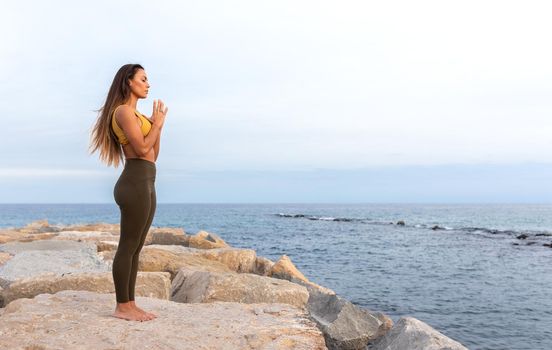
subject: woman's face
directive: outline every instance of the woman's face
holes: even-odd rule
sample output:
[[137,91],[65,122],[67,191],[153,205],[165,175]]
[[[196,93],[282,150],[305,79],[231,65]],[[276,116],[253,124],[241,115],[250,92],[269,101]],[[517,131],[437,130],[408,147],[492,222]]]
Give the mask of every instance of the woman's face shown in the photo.
[[135,74],[133,79],[129,81],[130,88],[133,93],[139,98],[146,98],[147,96],[150,85],[148,81],[146,73],[143,69],[138,69]]

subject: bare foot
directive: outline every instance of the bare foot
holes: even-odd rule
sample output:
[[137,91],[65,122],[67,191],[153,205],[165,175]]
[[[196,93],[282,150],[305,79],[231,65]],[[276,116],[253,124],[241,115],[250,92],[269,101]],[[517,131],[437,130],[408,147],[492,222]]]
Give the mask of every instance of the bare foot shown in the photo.
[[128,303],[118,303],[116,308],[112,316],[123,319],[128,320],[142,321],[146,321],[150,319],[147,315],[141,313],[135,309]]
[[157,318],[157,315],[153,313],[148,312],[138,307],[135,303],[135,301],[129,301],[130,305],[137,311],[141,313],[146,315],[150,320],[153,319]]

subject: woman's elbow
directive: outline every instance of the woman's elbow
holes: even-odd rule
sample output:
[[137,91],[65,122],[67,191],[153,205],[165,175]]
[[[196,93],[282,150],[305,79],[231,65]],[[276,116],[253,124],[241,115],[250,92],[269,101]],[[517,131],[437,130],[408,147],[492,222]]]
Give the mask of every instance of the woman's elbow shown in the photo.
[[147,154],[148,150],[147,150],[145,145],[137,145],[134,147],[132,147],[134,151],[135,154],[139,157],[143,157]]
[[140,149],[139,156],[141,157],[145,157],[147,154],[149,150],[145,147],[143,147]]

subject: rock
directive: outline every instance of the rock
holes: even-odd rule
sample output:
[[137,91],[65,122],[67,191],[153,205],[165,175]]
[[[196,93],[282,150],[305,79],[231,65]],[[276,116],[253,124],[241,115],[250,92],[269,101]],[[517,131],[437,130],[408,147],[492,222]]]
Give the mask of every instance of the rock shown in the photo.
[[[13,300],[21,298],[32,298],[37,295],[44,293],[48,293],[52,294],[62,290],[83,290],[92,291],[100,293],[115,293],[112,272],[104,272],[102,273],[65,273],[61,275],[53,274],[48,274],[17,280],[13,282],[2,292],[3,306]],[[145,296],[169,300],[171,282],[169,273],[165,272],[138,272],[137,276],[135,294],[141,296]]]
[[27,251],[43,251],[47,250],[64,251],[95,251],[96,249],[95,245],[91,243],[84,243],[73,241],[40,240],[39,241],[27,242],[12,242],[0,245],[0,251],[7,252],[11,254],[16,254]]
[[0,245],[8,242],[17,241],[31,241],[43,239],[48,239],[56,236],[58,234],[54,232],[38,233],[29,233],[21,232],[16,229],[0,229]]
[[303,287],[288,281],[247,273],[233,273],[198,271],[191,270],[183,268],[179,270],[171,285],[171,300],[186,303],[204,303],[218,301],[231,301],[243,303],[283,303],[304,309],[309,297],[308,291]]
[[195,253],[207,259],[220,262],[224,264],[234,271],[239,272],[250,273],[256,270],[256,254],[255,250],[249,249],[244,249],[228,247],[229,248],[214,248],[206,250],[201,250]]
[[82,241],[89,241],[93,242],[106,241],[111,241],[118,242],[119,238],[119,235],[116,235],[110,232],[98,231],[71,231],[67,230],[58,233],[52,240],[69,240],[81,242]]
[[260,275],[267,276],[274,265],[275,263],[272,261],[264,257],[261,257],[257,256],[255,260],[255,266],[253,273]]
[[0,349],[87,349],[102,350],[119,348],[168,350],[177,349],[225,349],[229,350],[258,349],[272,349],[319,350],[326,349],[322,334],[304,311],[285,304],[246,304],[226,302],[186,304],[145,297],[137,297],[136,301],[139,306],[158,315],[156,319],[144,322],[128,321],[110,316],[114,309],[114,295],[83,291],[62,291],[55,294],[41,294],[32,299],[19,299],[8,304],[1,316],[0,329]]
[[399,220],[396,224],[396,225],[401,226],[405,226],[405,222],[403,220]]
[[[153,272],[157,271],[170,272],[172,281],[180,268],[185,267],[194,270],[203,271],[226,272],[233,272],[227,266],[217,261],[206,259],[198,255],[182,253],[176,253],[166,250],[153,248],[145,245],[139,256],[139,270]],[[99,254],[107,261],[112,261],[116,251],[104,251]]]
[[186,247],[174,245],[149,245],[143,249],[158,249],[165,250],[181,254],[200,256],[209,260],[218,261],[227,266],[232,270],[238,272],[244,272],[251,273],[256,270],[256,252],[251,249],[234,248],[230,247],[222,248],[202,249]]
[[401,350],[405,349],[414,350],[468,350],[462,344],[447,337],[420,320],[410,317],[401,317],[392,329],[386,335],[369,345],[368,349],[373,350]]
[[110,241],[97,241],[96,244],[97,248],[97,252],[99,252],[117,250],[118,244],[118,242]]
[[268,276],[289,280],[295,279],[303,281],[308,282],[308,279],[296,268],[287,255],[282,255],[280,259],[273,265],[268,274]]
[[216,234],[201,230],[195,235],[190,237],[189,242],[189,247],[204,249],[208,249],[228,247],[230,246]]
[[6,263],[9,260],[14,256],[7,252],[0,252],[0,267]]
[[53,273],[59,275],[70,272],[74,273],[83,272],[104,272],[109,271],[109,265],[104,262],[97,254],[97,249],[95,244],[87,242],[40,240],[42,241],[24,242],[10,242],[0,246],[0,251],[7,252],[15,255],[0,267],[0,283],[4,288],[10,283],[18,279],[36,276],[47,273]]
[[434,230],[444,230],[445,228],[438,225],[433,226],[431,229]]
[[275,277],[285,279],[297,284],[304,285],[309,293],[307,307],[310,314],[323,332],[329,349],[364,349],[368,342],[382,336],[390,330],[393,324],[392,320],[384,314],[363,309],[340,297],[332,290],[316,284],[308,280],[293,264],[287,255],[283,255],[270,270],[269,275]]
[[317,323],[320,329],[323,331],[328,348],[338,350],[348,350],[365,349],[369,342],[380,337],[388,331],[392,327],[388,324],[393,321],[382,313],[375,314],[368,310],[363,309],[356,306],[350,302],[334,294],[326,293],[317,289],[310,289],[307,307],[311,316]]
[[24,227],[19,229],[18,231],[22,233],[28,234],[32,234],[50,232],[57,232],[61,230],[57,227],[53,227],[49,225],[48,220],[38,220],[28,224]]
[[12,236],[1,234],[0,235],[0,244],[3,244],[12,241],[17,239]]
[[378,333],[376,336],[376,339],[388,333],[392,328],[394,323],[393,322],[391,318],[385,314],[380,312],[372,312],[371,314],[377,318],[381,323]]
[[520,235],[519,235],[515,238],[522,240],[528,238],[528,235],[526,234],[522,234]]
[[182,228],[156,228],[150,230],[146,239],[148,245],[152,244],[163,245],[174,245],[189,246],[189,242],[190,236],[186,235]]
[[100,223],[92,223],[94,224],[76,225],[62,226],[61,229],[63,231],[94,231],[109,232],[115,235],[120,235],[120,224]]

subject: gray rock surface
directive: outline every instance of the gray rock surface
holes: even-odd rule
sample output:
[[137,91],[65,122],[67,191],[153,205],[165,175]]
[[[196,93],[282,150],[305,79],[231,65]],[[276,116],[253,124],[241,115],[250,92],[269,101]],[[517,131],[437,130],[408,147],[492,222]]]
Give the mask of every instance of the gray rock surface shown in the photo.
[[154,320],[142,322],[122,320],[111,316],[114,309],[114,294],[103,294],[86,291],[68,291],[51,294],[41,294],[32,299],[19,299],[10,303],[1,314],[0,331],[0,349],[7,349],[154,349],[158,350],[175,349],[224,349],[228,350],[267,349],[321,350],[326,348],[322,334],[304,311],[286,304],[246,304],[227,302],[185,304],[145,297],[136,297],[137,305],[158,315]]
[[388,325],[381,321],[377,315],[369,311],[356,306],[347,300],[342,298],[335,294],[331,294],[325,293],[315,288],[309,288],[308,311],[325,335],[326,343],[329,349],[342,350],[350,350],[365,349],[369,341],[375,340],[383,335],[387,330]]
[[0,266],[0,285],[5,288],[9,284],[18,279],[25,278],[51,273],[60,275],[64,273],[95,272],[104,272],[109,271],[109,265],[97,255],[97,249],[94,243],[57,240],[40,240],[29,242],[10,242],[0,245],[0,251],[16,254],[4,264]]
[[410,317],[402,317],[386,335],[376,341],[367,348],[371,350],[461,350],[468,350],[462,344],[449,338],[431,327],[427,324],[417,319]]

